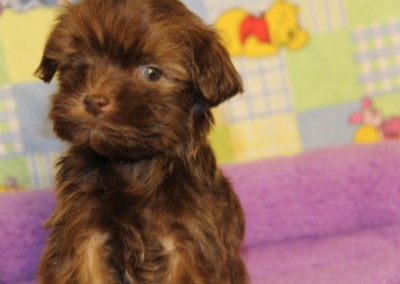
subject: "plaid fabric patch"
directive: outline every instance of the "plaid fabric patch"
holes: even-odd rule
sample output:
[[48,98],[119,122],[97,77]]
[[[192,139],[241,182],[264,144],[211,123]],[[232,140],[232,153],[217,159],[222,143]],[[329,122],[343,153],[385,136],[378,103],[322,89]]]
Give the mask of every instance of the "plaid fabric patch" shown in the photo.
[[59,153],[41,153],[39,154],[29,155],[27,158],[28,167],[31,180],[30,186],[34,188],[48,188],[52,186],[54,182],[54,168],[53,168],[55,160],[59,157]]
[[356,30],[353,35],[353,39],[357,47],[357,51],[356,62],[360,65],[361,73],[359,79],[364,88],[365,95],[370,96],[375,96],[387,94],[400,91],[400,20],[394,19],[387,23],[376,23],[372,26],[368,27],[361,27]]
[[15,101],[12,96],[11,92],[11,88],[9,86],[5,86],[0,89],[0,157],[4,157],[23,152],[23,145],[20,134],[20,129],[18,121],[18,116],[16,112],[16,105]]
[[303,27],[308,31],[314,34],[329,32],[337,30],[344,28],[348,26],[348,18],[345,6],[344,0],[292,0],[293,3],[298,5],[300,9],[300,21]]
[[285,113],[293,111],[293,104],[287,75],[286,64],[283,54],[281,52],[278,56],[259,59],[238,58],[234,58],[233,61],[242,76],[245,87],[245,95],[240,97],[235,98],[222,105],[220,109],[223,122],[228,123],[236,123],[241,121],[252,120],[281,113]]

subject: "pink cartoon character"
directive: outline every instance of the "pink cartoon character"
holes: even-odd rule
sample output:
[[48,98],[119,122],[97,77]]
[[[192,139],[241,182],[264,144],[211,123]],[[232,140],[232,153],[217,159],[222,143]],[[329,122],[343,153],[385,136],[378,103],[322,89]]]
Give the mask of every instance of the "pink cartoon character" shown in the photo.
[[357,130],[354,136],[354,142],[360,144],[370,143],[374,143],[378,142],[382,140],[387,140],[400,139],[400,117],[392,117],[385,119],[383,115],[380,112],[380,111],[373,107],[373,101],[369,98],[364,98],[362,101],[362,108],[361,112],[356,112],[351,115],[349,119],[349,124],[361,124]]

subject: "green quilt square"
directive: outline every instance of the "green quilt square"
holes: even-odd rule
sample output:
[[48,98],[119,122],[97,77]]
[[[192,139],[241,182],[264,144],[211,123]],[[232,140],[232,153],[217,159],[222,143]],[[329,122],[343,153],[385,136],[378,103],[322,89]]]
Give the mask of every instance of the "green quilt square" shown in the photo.
[[22,189],[30,188],[32,183],[29,170],[28,161],[27,157],[20,156],[22,157],[9,158],[7,159],[0,159],[0,186],[5,183],[7,177],[15,178]]
[[358,100],[362,93],[362,87],[358,81],[359,72],[359,68],[355,61],[356,47],[352,40],[351,35],[347,30],[326,34],[316,35],[311,38],[310,42],[306,48],[300,52],[287,52],[287,59],[288,71],[294,99],[294,103],[296,111],[301,112],[352,101]]
[[399,109],[400,101],[400,92],[389,94],[388,94],[384,96],[379,96],[375,98],[374,99],[374,107],[381,112],[384,117],[386,118],[394,116],[399,117],[400,115],[400,107]]
[[393,18],[400,18],[400,0],[347,0],[345,2],[347,9],[348,16],[350,24],[354,27],[363,26],[371,24],[382,21],[385,22]]

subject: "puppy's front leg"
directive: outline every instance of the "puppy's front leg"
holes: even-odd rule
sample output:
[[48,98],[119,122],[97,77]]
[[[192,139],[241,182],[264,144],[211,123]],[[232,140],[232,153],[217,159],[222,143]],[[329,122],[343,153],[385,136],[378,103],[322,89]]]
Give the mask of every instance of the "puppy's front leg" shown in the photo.
[[121,267],[114,253],[116,244],[114,244],[108,233],[86,228],[80,232],[70,232],[68,238],[63,239],[61,229],[55,229],[50,236],[42,257],[39,269],[39,284],[105,284],[122,283]]

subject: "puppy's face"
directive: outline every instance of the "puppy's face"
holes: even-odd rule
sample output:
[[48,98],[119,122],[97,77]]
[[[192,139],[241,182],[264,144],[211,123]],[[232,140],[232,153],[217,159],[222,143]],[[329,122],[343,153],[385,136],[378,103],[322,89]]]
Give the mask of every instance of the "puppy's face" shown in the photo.
[[36,74],[48,83],[58,73],[59,89],[52,99],[52,106],[50,116],[54,123],[54,130],[60,138],[76,145],[86,145],[102,155],[120,157],[138,158],[153,155],[157,153],[169,153],[190,151],[195,147],[196,141],[203,139],[212,124],[210,108],[242,91],[242,83],[225,50],[219,42],[217,36],[177,0],[83,0],[80,4],[66,7],[59,19],[47,42],[41,63]]

